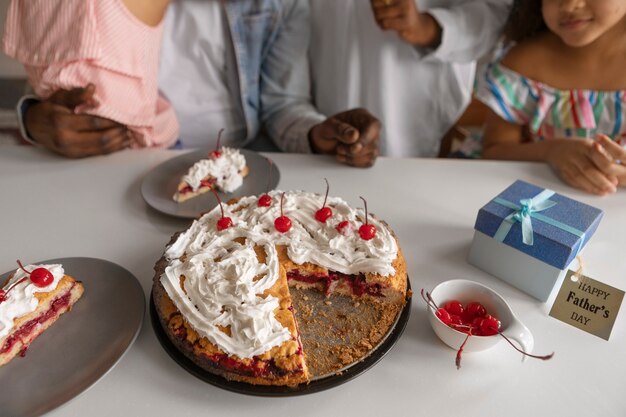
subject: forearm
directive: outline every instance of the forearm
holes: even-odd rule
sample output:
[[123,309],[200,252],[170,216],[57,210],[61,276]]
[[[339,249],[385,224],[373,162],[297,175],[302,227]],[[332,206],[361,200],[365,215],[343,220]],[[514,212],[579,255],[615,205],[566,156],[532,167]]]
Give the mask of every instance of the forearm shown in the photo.
[[292,152],[311,152],[308,135],[311,128],[325,119],[312,105],[310,94],[311,86],[307,53],[309,42],[309,15],[308,2],[296,1],[284,1],[285,13],[276,38],[270,46],[262,64],[261,79],[261,119],[272,139],[281,150]]
[[523,161],[533,161],[548,162],[553,149],[553,144],[549,141],[537,141],[539,142],[517,143],[498,143],[486,144],[483,148],[483,157],[487,159]]
[[326,117],[320,114],[309,104],[301,104],[288,106],[280,111],[275,113],[267,120],[266,125],[267,131],[274,142],[283,152],[304,153],[309,153],[313,152],[309,140],[309,133],[314,126],[324,121]]

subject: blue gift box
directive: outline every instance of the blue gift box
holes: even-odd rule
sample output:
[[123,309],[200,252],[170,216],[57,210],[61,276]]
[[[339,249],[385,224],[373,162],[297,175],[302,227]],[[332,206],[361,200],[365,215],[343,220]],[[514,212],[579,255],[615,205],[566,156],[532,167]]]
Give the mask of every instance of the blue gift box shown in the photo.
[[543,301],[547,299],[556,282],[586,244],[595,232],[603,215],[601,210],[537,186],[518,180],[479,210],[475,225],[475,234],[470,253],[469,262],[493,274]]

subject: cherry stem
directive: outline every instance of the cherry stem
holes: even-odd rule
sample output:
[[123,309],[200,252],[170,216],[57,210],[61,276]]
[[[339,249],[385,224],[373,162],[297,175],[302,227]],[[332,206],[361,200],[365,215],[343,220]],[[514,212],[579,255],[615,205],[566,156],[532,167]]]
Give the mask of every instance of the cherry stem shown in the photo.
[[498,330],[498,334],[504,338],[514,349],[526,356],[542,360],[548,360],[552,358],[554,354],[554,352],[548,355],[542,355],[544,356],[530,354],[520,349],[512,343],[512,341],[502,333]]
[[456,363],[457,370],[461,368],[461,356],[465,346],[468,340],[471,335],[471,333],[472,332],[468,333],[464,341],[457,352],[456,359],[455,363]]
[[267,184],[266,189],[266,195],[269,191],[270,183],[271,183],[272,173],[272,168],[273,164],[271,159],[267,158],[265,159],[268,161],[269,167],[269,172]]
[[324,178],[327,187],[326,188],[326,192],[324,202],[322,207],[325,207],[326,205],[327,199],[329,192],[329,183],[327,179],[325,178]]
[[216,197],[218,201],[219,206],[220,206],[222,218],[224,217],[224,212],[222,204],[220,199],[219,196],[216,191],[212,189],[212,191]]
[[23,277],[23,278],[17,281],[10,286],[5,292],[5,298],[11,290],[16,286],[21,283],[27,280],[29,278],[27,277]]
[[26,273],[30,275],[32,273],[28,271],[24,268],[24,267],[20,260],[18,260],[16,261],[20,269],[21,269]]
[[285,193],[283,192],[281,196],[280,210],[281,216],[282,218],[283,216],[283,202]]
[[420,292],[421,295],[423,299],[427,304],[429,307],[434,309],[435,311],[439,309],[439,308],[432,298],[429,292],[428,291],[424,291],[423,287]]
[[367,226],[368,222],[368,212],[367,203],[365,199],[361,196],[359,197],[363,200],[365,208],[365,223]]
[[221,136],[223,132],[225,129],[223,128],[219,131],[218,136],[218,137],[216,145],[216,149],[217,151],[220,147]]

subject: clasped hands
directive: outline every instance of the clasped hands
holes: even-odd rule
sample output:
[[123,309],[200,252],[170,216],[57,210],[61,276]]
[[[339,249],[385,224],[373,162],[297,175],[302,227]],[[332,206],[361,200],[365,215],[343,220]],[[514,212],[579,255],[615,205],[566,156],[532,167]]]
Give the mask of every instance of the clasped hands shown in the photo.
[[550,165],[563,180],[570,185],[596,195],[604,195],[615,193],[618,187],[626,187],[626,149],[603,134],[598,134],[595,139],[581,138],[575,138],[555,139],[551,140],[552,145],[547,157],[547,161]]
[[[76,108],[92,108],[97,106],[94,96],[95,89],[94,85],[90,85],[69,90],[59,90],[48,98],[32,106],[26,114],[25,125],[31,137],[35,138],[40,145],[66,157],[77,158],[108,154],[125,149],[131,146],[134,140],[131,132],[126,126],[105,118],[76,112]],[[354,109],[340,113],[313,127],[309,133],[309,138],[313,152],[336,155],[338,161],[345,164],[360,167],[368,167],[374,164],[379,152],[378,147],[381,123],[365,109]]]

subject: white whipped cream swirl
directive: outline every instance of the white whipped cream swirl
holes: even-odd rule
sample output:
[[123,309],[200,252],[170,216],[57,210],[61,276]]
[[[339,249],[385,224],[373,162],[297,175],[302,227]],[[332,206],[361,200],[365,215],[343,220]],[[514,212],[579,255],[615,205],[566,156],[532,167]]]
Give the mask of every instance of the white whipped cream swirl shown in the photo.
[[[229,354],[249,358],[263,353],[291,338],[290,332],[275,319],[274,312],[278,307],[278,300],[273,296],[262,297],[262,292],[273,286],[278,279],[279,264],[275,245],[286,245],[289,258],[296,264],[308,262],[345,274],[374,273],[387,276],[395,272],[392,263],[397,256],[398,249],[395,238],[384,224],[370,216],[368,222],[376,227],[376,236],[367,242],[359,237],[358,229],[364,222],[364,212],[360,209],[353,209],[341,198],[328,197],[327,204],[334,213],[326,223],[319,223],[313,215],[321,207],[325,196],[297,191],[285,193],[283,212],[292,220],[292,228],[284,234],[275,230],[274,221],[280,215],[280,190],[269,193],[273,200],[271,207],[258,207],[256,196],[242,198],[234,205],[224,205],[224,215],[232,218],[233,227],[217,232],[216,223],[221,216],[219,206],[197,220],[168,247],[165,254],[169,262],[160,280],[171,299],[194,329]],[[335,227],[343,220],[350,221],[352,231],[343,235]],[[264,263],[259,262],[254,249],[256,245],[264,248],[266,259]],[[230,327],[230,336],[216,326]],[[181,274],[186,278],[181,288]],[[179,260],[185,254],[185,262]]]
[[204,159],[197,162],[191,167],[186,175],[182,177],[181,181],[185,182],[191,187],[194,192],[200,188],[201,180],[209,176],[216,178],[216,186],[225,192],[232,192],[241,186],[243,182],[242,172],[246,164],[245,158],[238,149],[222,147],[218,150],[221,152],[221,156],[213,159]]
[[[38,301],[34,294],[40,292],[49,292],[54,290],[65,274],[62,265],[58,264],[50,265],[29,265],[23,266],[28,272],[40,267],[48,269],[53,274],[53,281],[46,287],[37,287],[28,279],[12,288],[6,295],[5,301],[0,304],[0,341],[2,341],[10,332],[14,325],[14,319],[24,316],[34,311],[38,305]],[[20,268],[18,268],[12,278],[1,288],[6,291],[16,282],[29,275]]]

